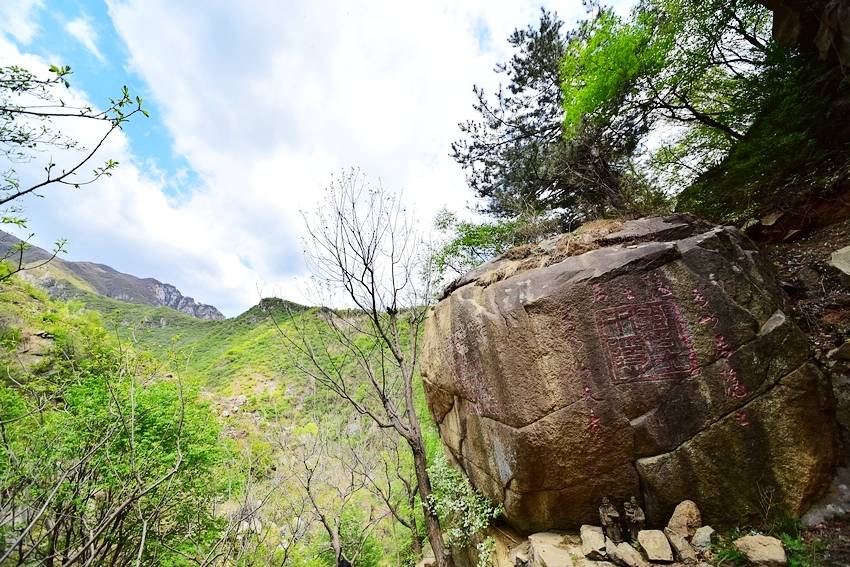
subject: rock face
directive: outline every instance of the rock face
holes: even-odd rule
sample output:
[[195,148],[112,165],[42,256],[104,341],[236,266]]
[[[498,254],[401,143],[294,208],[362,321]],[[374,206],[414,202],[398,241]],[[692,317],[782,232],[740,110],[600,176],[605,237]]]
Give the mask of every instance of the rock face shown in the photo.
[[759,2],[772,10],[774,14],[773,33],[775,39],[784,46],[797,47],[803,50],[817,50],[822,59],[836,58],[842,66],[850,66],[850,2],[846,0],[759,0]]
[[592,560],[604,560],[606,556],[605,536],[601,527],[586,525],[582,525],[580,529],[581,549],[584,556]]
[[629,544],[624,542],[615,545],[611,540],[607,540],[607,555],[614,563],[623,567],[649,567],[650,564],[644,558],[641,553]]
[[531,554],[531,562],[534,567],[572,567],[573,563],[568,546],[564,545],[563,540],[563,534],[544,532],[543,533],[533,534],[529,539]]
[[680,534],[666,527],[664,534],[667,538],[672,549],[675,559],[682,563],[695,563],[698,558],[697,553],[693,546],[689,543],[687,539]]
[[702,551],[711,549],[712,543],[715,532],[715,530],[709,526],[704,526],[697,529],[691,541],[692,546],[697,549]]
[[[76,297],[77,287],[81,284],[96,293],[110,298],[133,303],[168,307],[197,318],[207,320],[221,320],[226,317],[214,306],[198,303],[191,297],[185,296],[173,285],[161,282],[153,278],[141,278],[121,272],[107,265],[81,261],[71,261],[55,258],[53,254],[36,246],[29,246],[23,253],[23,264],[28,265],[49,263],[52,272],[39,274],[35,272],[22,272],[21,275],[59,299],[72,299]],[[7,256],[22,242],[11,234],[0,231],[0,257]]]
[[848,246],[836,251],[832,253],[830,263],[833,267],[841,271],[846,275],[850,275],[850,246]]
[[597,508],[602,495],[621,503],[634,494],[643,501],[649,524],[663,525],[678,503],[689,498],[699,504],[704,519],[716,526],[732,525],[758,515],[760,494],[771,490],[777,503],[800,515],[829,482],[836,458],[836,428],[830,384],[811,362],[805,336],[783,313],[783,295],[754,246],[734,228],[709,226],[682,216],[616,223],[576,240],[576,235],[544,241],[535,249],[516,251],[478,268],[451,285],[426,324],[423,371],[427,400],[449,454],[480,490],[505,507],[506,520],[523,533],[598,523]]

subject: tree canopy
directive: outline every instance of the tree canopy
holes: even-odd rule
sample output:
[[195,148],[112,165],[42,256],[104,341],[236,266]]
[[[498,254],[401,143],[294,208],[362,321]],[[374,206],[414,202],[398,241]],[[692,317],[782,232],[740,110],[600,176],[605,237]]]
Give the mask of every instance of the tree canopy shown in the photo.
[[562,231],[576,222],[603,215],[641,213],[671,206],[720,220],[744,220],[768,201],[766,186],[779,184],[778,176],[769,183],[754,164],[775,165],[788,177],[780,156],[795,147],[808,148],[792,160],[800,169],[802,156],[813,159],[829,141],[811,128],[826,117],[829,99],[847,83],[834,72],[827,75],[815,57],[780,45],[771,37],[772,12],[755,0],[641,0],[626,18],[597,1],[586,2],[587,14],[576,26],[568,30],[554,13],[543,11],[538,24],[516,32],[508,39],[515,52],[511,60],[496,69],[507,80],[492,99],[475,86],[477,120],[460,125],[463,137],[453,145],[453,156],[467,172],[469,184],[484,201],[483,212],[513,221],[531,213],[556,218]]

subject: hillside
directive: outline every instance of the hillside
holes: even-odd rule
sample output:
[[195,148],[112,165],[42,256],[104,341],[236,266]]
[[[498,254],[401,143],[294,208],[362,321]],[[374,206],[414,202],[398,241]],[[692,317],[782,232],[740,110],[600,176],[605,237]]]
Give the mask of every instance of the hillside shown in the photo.
[[300,379],[288,358],[279,332],[269,315],[280,324],[292,313],[299,313],[309,309],[300,305],[269,297],[235,318],[216,320],[202,320],[168,308],[131,303],[80,290],[74,298],[89,309],[103,314],[105,326],[119,336],[159,355],[178,354],[180,371],[188,378],[200,381],[204,388],[221,396],[236,395],[251,391],[270,381],[286,382],[289,388]]
[[[141,278],[118,271],[107,265],[82,261],[70,261],[55,257],[50,263],[42,267],[27,272],[30,281],[47,290],[52,296],[65,299],[75,297],[81,290],[96,293],[109,298],[157,307],[168,307],[196,318],[206,320],[220,320],[225,318],[216,307],[196,302],[192,297],[185,296],[173,285],[161,282],[153,278]],[[21,240],[10,234],[0,231],[0,257],[16,259]],[[23,265],[32,265],[42,263],[52,257],[51,253],[39,247],[27,245],[23,253]]]
[[[298,368],[298,356],[288,347],[281,334],[300,335],[315,345],[327,322],[317,310],[269,297],[237,317],[225,320],[200,320],[169,308],[130,303],[79,290],[73,300],[59,301],[22,281],[11,281],[0,289],[0,369],[15,380],[0,385],[1,420],[18,407],[6,402],[19,392],[32,396],[32,415],[60,412],[78,402],[65,384],[87,379],[88,364],[108,364],[111,370],[144,386],[140,391],[158,395],[156,388],[179,384],[188,394],[183,412],[191,412],[193,427],[203,428],[204,436],[198,450],[216,460],[207,467],[189,463],[179,471],[206,476],[200,485],[191,485],[207,499],[199,513],[216,515],[218,523],[210,525],[209,537],[230,541],[234,523],[246,517],[258,523],[232,544],[231,557],[244,553],[257,557],[279,557],[280,547],[306,558],[320,556],[325,546],[322,531],[313,524],[302,524],[298,516],[287,515],[302,494],[294,484],[293,465],[302,466],[300,452],[308,449],[304,459],[315,458],[304,443],[313,439],[319,429],[344,433],[349,441],[381,434],[357,417],[344,402],[309,379]],[[367,516],[361,520],[368,523],[373,553],[398,557],[409,545],[407,533],[397,533],[384,516]],[[367,490],[351,501],[351,521],[359,521],[359,510],[367,511],[380,505]],[[324,471],[319,493],[328,492],[345,469],[335,464]],[[171,420],[172,410],[157,415],[155,408],[141,408],[138,419],[146,426],[149,415]],[[52,402],[39,402],[43,388],[51,387]],[[262,510],[250,511],[249,502],[265,502]],[[421,389],[418,393],[422,415],[427,414]],[[285,539],[290,530],[297,532],[297,540]],[[433,449],[438,447],[437,435],[431,430]],[[25,432],[19,427],[14,434],[24,440]],[[98,365],[93,376],[106,376]],[[321,436],[321,443],[337,443]],[[61,442],[46,439],[47,446]],[[164,557],[169,551],[159,551],[157,557]]]

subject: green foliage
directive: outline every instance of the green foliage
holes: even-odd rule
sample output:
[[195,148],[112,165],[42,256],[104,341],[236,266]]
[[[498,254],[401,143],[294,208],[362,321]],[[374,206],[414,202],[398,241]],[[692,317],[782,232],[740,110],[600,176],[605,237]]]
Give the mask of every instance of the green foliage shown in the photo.
[[640,76],[657,73],[664,64],[672,43],[670,34],[659,34],[664,39],[657,39],[651,21],[640,12],[635,22],[624,22],[611,10],[602,10],[594,17],[583,22],[568,44],[561,66],[564,113],[564,135],[571,139],[579,134],[583,123],[589,119],[604,125],[612,118],[607,113],[616,107],[623,94]]
[[780,538],[786,551],[789,567],[815,567],[820,565],[819,557],[823,547],[822,542],[816,539],[808,541],[798,534],[782,533]]
[[727,566],[725,567],[738,566],[742,567],[748,563],[745,555],[733,545],[734,541],[745,534],[739,530],[732,530],[731,532],[717,537],[717,541],[713,544],[712,549],[714,565],[718,567]]
[[720,536],[714,545],[712,550],[714,554],[714,564],[718,566],[743,566],[748,564],[746,556],[734,546],[733,542],[743,536],[764,533],[780,540],[785,549],[789,567],[815,567],[821,564],[821,553],[823,549],[823,543],[815,538],[806,538],[800,520],[784,512],[770,514],[763,529],[749,531],[738,528]]
[[[488,212],[513,220],[528,211],[560,218],[564,222],[621,212],[643,214],[668,211],[674,196],[676,209],[725,222],[741,222],[783,205],[790,192],[828,192],[850,173],[850,162],[846,158],[850,137],[843,110],[850,95],[850,84],[834,68],[778,46],[771,37],[771,14],[761,3],[749,1],[640,0],[629,17],[621,17],[598,2],[588,2],[588,16],[562,36],[560,21],[544,11],[539,28],[516,33],[510,40],[517,54],[501,69],[509,74],[508,90],[491,103],[479,91],[477,108],[488,120],[461,128],[469,139],[455,146],[455,158],[470,172],[470,185],[489,202]],[[542,78],[551,76],[551,54],[558,52],[561,93],[557,97],[548,91]],[[551,138],[552,101],[560,103],[560,143]],[[525,96],[532,86],[545,94],[538,100]],[[497,243],[509,237],[499,233]]]
[[478,555],[477,567],[494,567],[494,559],[496,547],[496,542],[494,538],[490,537],[487,537],[476,546],[477,555]]
[[463,473],[450,465],[442,454],[429,466],[429,474],[434,492],[433,497],[427,504],[437,514],[444,530],[446,544],[452,547],[463,547],[470,544],[474,536],[483,532],[503,511],[501,506],[495,506],[484,496],[472,487]]
[[751,78],[742,96],[752,98],[758,93],[763,102],[757,118],[744,139],[737,142],[724,157],[695,179],[694,183],[678,196],[677,209],[696,212],[704,217],[723,222],[742,222],[775,209],[794,204],[793,198],[814,193],[826,194],[850,173],[850,164],[847,159],[849,133],[840,109],[850,94],[850,84],[842,77],[798,54],[790,53],[777,48],[771,51],[768,59],[769,65],[764,72]]
[[523,215],[515,219],[500,219],[490,222],[478,222],[462,221],[446,209],[438,214],[434,227],[444,235],[444,242],[437,249],[433,259],[437,279],[460,276],[475,267],[506,252],[513,247],[536,242],[559,231],[560,226],[556,219],[549,217]]
[[[0,453],[0,489],[4,497],[4,512],[28,516],[45,505],[44,513],[32,518],[32,529],[23,532],[25,524],[5,524],[1,536],[7,541],[23,540],[14,556],[39,560],[55,552],[70,554],[92,538],[93,551],[82,551],[90,561],[114,561],[124,565],[137,555],[146,563],[167,565],[182,561],[176,549],[191,553],[199,549],[186,549],[186,533],[201,547],[218,538],[221,523],[213,514],[213,504],[223,496],[225,487],[215,481],[228,456],[227,445],[220,442],[220,429],[207,404],[199,400],[198,392],[161,373],[161,366],[148,355],[127,350],[103,328],[96,313],[56,303],[15,283],[0,288],[0,314],[7,328],[0,355],[4,379],[0,383],[0,420],[4,433]],[[31,359],[21,359],[18,350],[22,340],[40,353]]]
[[[661,212],[670,207],[666,197],[678,193],[713,168],[721,168],[726,157],[742,144],[757,143],[753,157],[766,153],[768,140],[756,141],[745,135],[778,97],[780,83],[765,78],[782,75],[781,51],[770,38],[770,13],[764,6],[752,1],[641,0],[626,19],[595,1],[587,2],[588,16],[564,34],[556,15],[542,12],[539,27],[516,31],[509,40],[516,52],[509,62],[496,69],[507,74],[507,86],[490,101],[478,87],[476,108],[483,120],[461,125],[465,138],[453,145],[453,156],[467,171],[469,184],[486,202],[486,212],[513,220],[525,214],[549,216],[560,219],[562,229],[575,222],[612,214]],[[757,178],[742,160],[736,172],[748,172],[753,182]],[[697,201],[692,197],[679,201],[682,209]],[[561,86],[559,94],[550,90],[553,80]],[[800,137],[787,138],[788,148]],[[740,202],[731,207],[739,213]]]
[[806,538],[800,520],[783,510],[770,514],[766,527],[766,533],[781,540],[786,552],[789,567],[815,567],[820,564],[819,556],[823,548],[822,542],[816,538]]
[[470,269],[504,252],[518,244],[517,221],[503,220],[478,224],[460,220],[452,213],[447,210],[442,210],[435,221],[435,228],[447,235],[448,242],[439,247],[434,257],[435,268],[440,279],[448,272],[456,276],[461,275]]
[[[354,567],[378,567],[383,556],[383,549],[373,535],[369,534],[363,537],[365,520],[362,510],[351,507],[345,509],[341,518],[339,531],[342,546],[343,556],[349,559]],[[333,553],[321,553],[322,562],[328,567],[337,567]]]
[[515,219],[519,217],[553,217],[559,221],[562,229],[578,221],[607,212],[610,208],[623,209],[621,194],[626,181],[625,172],[614,165],[623,149],[601,138],[597,129],[582,127],[580,136],[564,137],[563,96],[559,69],[565,53],[566,39],[563,33],[563,24],[554,13],[542,9],[538,25],[515,30],[508,40],[514,52],[510,60],[496,67],[497,72],[503,75],[503,86],[491,97],[478,86],[473,87],[479,119],[462,123],[460,127],[463,138],[452,144],[452,156],[466,171],[468,184],[484,202],[484,211],[500,218]]

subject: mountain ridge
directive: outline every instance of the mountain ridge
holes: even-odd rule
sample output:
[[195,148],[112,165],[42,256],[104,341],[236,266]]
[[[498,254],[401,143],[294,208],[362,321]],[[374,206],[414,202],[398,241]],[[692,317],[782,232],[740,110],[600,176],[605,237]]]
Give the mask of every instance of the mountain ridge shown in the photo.
[[[23,254],[23,266],[51,261],[43,267],[31,273],[24,272],[26,278],[56,297],[67,299],[73,296],[76,288],[92,292],[112,299],[157,307],[168,307],[201,320],[222,320],[226,317],[214,306],[197,302],[192,297],[183,295],[177,287],[169,283],[162,282],[152,277],[142,278],[122,272],[104,264],[94,262],[65,260],[57,257],[50,260],[53,254],[39,247],[27,244]],[[17,263],[17,253],[14,249],[23,242],[13,235],[0,230],[0,257],[12,259]]]

